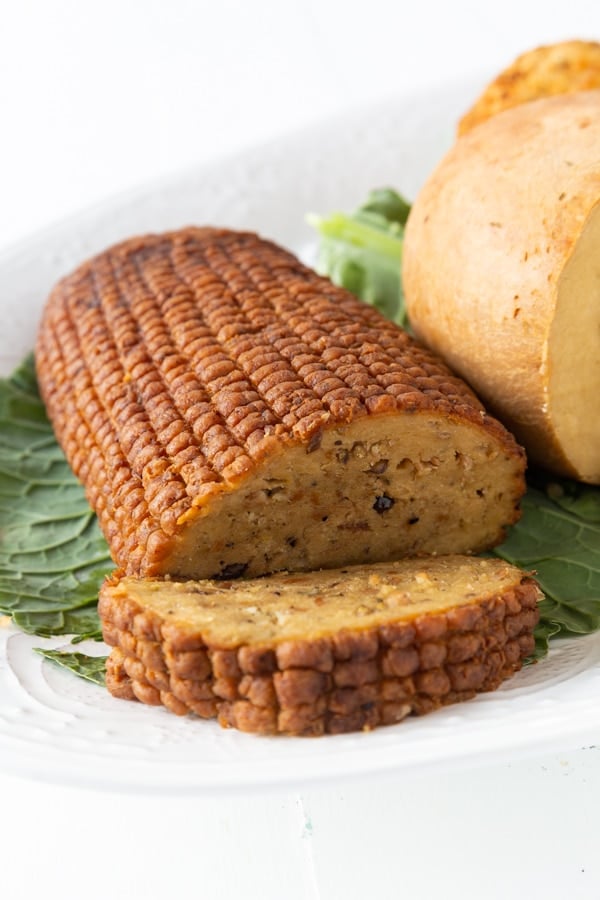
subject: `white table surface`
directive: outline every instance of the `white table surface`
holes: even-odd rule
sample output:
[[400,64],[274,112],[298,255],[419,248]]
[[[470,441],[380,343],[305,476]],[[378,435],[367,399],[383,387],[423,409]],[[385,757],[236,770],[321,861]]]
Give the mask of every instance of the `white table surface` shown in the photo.
[[[531,46],[571,37],[600,38],[600,7],[597,0],[537,3],[513,0],[493,5],[474,0],[355,3],[349,0],[254,0],[245,4],[231,0],[105,0],[101,3],[82,0],[4,0],[0,7],[0,249],[70,213],[161,174],[220,157],[358,104],[480,72],[491,73]],[[453,898],[591,898],[600,898],[600,751],[591,739],[585,747],[566,745],[563,752],[499,761],[475,769],[381,778],[287,791],[183,797],[129,795],[42,784],[0,772],[0,896],[9,900],[34,897],[134,898],[184,897],[306,900],[368,897]]]

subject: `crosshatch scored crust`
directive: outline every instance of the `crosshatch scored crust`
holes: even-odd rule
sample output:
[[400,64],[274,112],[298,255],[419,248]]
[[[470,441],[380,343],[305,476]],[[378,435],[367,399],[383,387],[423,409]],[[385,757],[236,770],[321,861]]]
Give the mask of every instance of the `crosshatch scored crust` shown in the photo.
[[421,714],[495,688],[518,669],[534,647],[533,630],[539,618],[537,603],[541,593],[533,580],[516,568],[496,558],[446,557],[383,563],[317,573],[281,574],[262,579],[228,582],[176,582],[114,577],[103,585],[99,608],[106,640],[113,648],[107,664],[107,686],[115,696],[163,706],[180,715],[192,712],[204,718],[217,717],[222,726],[266,734],[316,735],[360,730],[398,722],[411,714]]
[[507,431],[486,413],[473,393],[436,358],[374,310],[304,266],[288,252],[251,234],[205,228],[189,228],[176,232],[128,240],[95,257],[59,283],[47,302],[37,341],[36,360],[41,390],[58,438],[98,517],[116,563],[130,574],[211,577],[253,576],[283,569],[302,570],[395,558],[412,553],[477,551],[501,541],[505,527],[515,521],[524,487],[524,455]]

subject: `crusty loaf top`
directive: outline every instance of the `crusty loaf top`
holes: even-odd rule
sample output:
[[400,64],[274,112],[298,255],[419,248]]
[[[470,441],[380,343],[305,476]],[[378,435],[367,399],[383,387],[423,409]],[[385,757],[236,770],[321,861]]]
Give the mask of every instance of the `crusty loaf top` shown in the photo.
[[59,440],[74,471],[83,482],[117,561],[131,572],[144,570],[142,560],[162,552],[184,519],[210,495],[235,484],[283,442],[317,443],[323,426],[391,412],[434,410],[468,421],[495,435],[508,453],[520,454],[510,434],[485,412],[469,388],[432,355],[375,310],[308,269],[290,253],[252,234],[206,228],[187,228],[181,231],[126,240],[87,262],[57,284],[48,301],[39,330],[36,358],[40,387]]

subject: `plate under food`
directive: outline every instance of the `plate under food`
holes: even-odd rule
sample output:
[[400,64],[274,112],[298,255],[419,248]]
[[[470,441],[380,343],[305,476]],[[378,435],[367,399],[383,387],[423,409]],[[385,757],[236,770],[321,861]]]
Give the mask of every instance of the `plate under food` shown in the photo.
[[[592,743],[600,725],[600,635],[555,643],[548,659],[527,668],[495,692],[420,718],[371,732],[315,739],[253,736],[221,729],[215,722],[177,717],[165,710],[114,699],[101,687],[82,681],[33,652],[33,646],[60,647],[69,643],[65,638],[45,640],[23,634],[7,623],[0,631],[0,767],[32,778],[96,787],[165,792],[219,791],[270,786],[288,787],[341,778],[469,765],[556,749],[566,750]],[[478,91],[470,84],[394,100],[348,114],[235,157],[153,183],[46,230],[0,256],[0,307],[3,325],[0,335],[0,374],[7,374],[32,347],[41,306],[54,282],[86,257],[127,236],[191,224],[208,224],[255,230],[309,259],[315,241],[305,221],[306,213],[353,209],[371,188],[391,185],[411,198],[452,140],[456,121]],[[87,652],[104,654],[107,648],[93,643]]]

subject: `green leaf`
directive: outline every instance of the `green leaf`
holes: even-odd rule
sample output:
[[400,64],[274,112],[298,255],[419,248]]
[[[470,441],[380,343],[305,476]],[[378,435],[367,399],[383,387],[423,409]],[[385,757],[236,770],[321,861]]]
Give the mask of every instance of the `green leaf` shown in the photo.
[[98,642],[103,641],[103,634],[102,630],[94,629],[93,626],[95,622],[91,620],[90,625],[92,630],[78,634],[71,639],[71,644],[76,644],[90,640]]
[[389,223],[395,222],[403,226],[406,224],[410,210],[410,205],[406,199],[400,195],[394,190],[389,188],[373,189],[364,203],[358,212],[376,212],[385,220]]
[[540,604],[541,617],[543,622],[552,623],[556,629],[554,633],[573,636],[592,633],[600,628],[600,597],[580,597],[571,602],[564,600],[557,601],[548,596]]
[[16,611],[13,615],[13,622],[26,633],[42,637],[49,637],[61,635],[75,635],[73,642],[77,643],[90,635],[96,635],[100,633],[100,624],[95,608],[96,598],[93,607],[83,607],[76,609],[49,611]]
[[585,485],[572,481],[564,480],[560,481],[549,481],[546,488],[549,498],[557,505],[586,521],[600,524],[600,491],[592,489]]
[[546,597],[540,605],[541,618],[536,633],[538,658],[552,637],[588,634],[600,629],[600,521],[597,514],[600,507],[600,488],[557,479],[534,472],[532,477],[537,486],[530,486],[522,503],[523,515],[518,524],[512,528],[507,540],[495,550],[496,554],[520,567],[533,570]]
[[35,398],[39,399],[41,407],[43,408],[43,404],[39,395],[37,380],[35,369],[34,355],[30,352],[12,374],[10,380],[15,387]]
[[28,633],[46,637],[52,635],[99,636],[100,624],[96,609],[99,588],[105,576],[113,567],[106,542],[100,531],[97,520],[86,501],[84,490],[72,473],[56,440],[38,391],[33,356],[30,355],[9,378],[0,379],[0,613],[11,615],[17,626]]
[[560,631],[560,626],[553,622],[541,619],[535,630],[535,647],[534,652],[531,657],[524,661],[530,663],[538,661],[542,659],[548,654],[549,648],[549,640],[558,635]]
[[98,656],[91,656],[78,652],[72,652],[57,650],[48,650],[41,648],[34,648],[35,652],[65,668],[79,676],[100,686],[104,686],[105,682],[105,671],[106,657]]
[[336,212],[324,217],[309,214],[308,221],[321,235],[317,265],[319,272],[330,277],[334,283],[349,290],[365,302],[378,308],[382,314],[403,327],[408,327],[400,275],[404,226],[410,208],[407,202],[393,190],[385,188],[371,192],[365,204],[352,214]]

